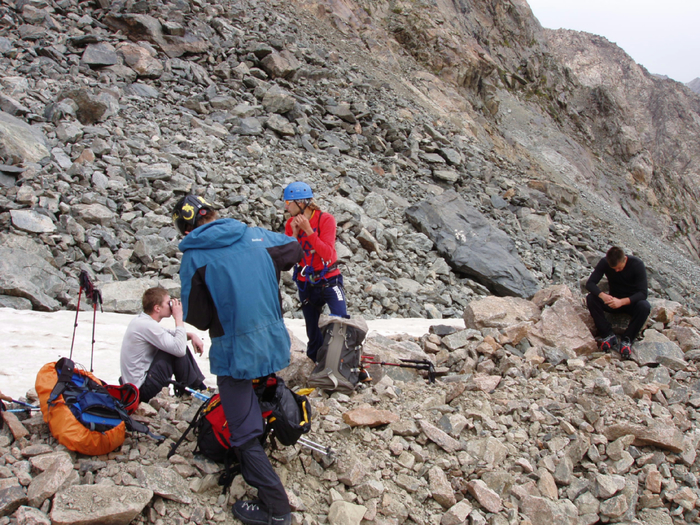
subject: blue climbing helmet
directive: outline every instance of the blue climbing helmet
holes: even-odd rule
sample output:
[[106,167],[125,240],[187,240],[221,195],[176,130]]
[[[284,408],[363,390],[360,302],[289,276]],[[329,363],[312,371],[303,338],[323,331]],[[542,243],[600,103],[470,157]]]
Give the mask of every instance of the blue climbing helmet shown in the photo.
[[285,201],[292,201],[296,200],[309,199],[313,198],[313,193],[309,185],[301,181],[297,181],[290,184],[285,188],[283,196]]
[[178,201],[173,211],[173,222],[182,235],[196,228],[196,221],[199,216],[204,216],[213,209],[209,203],[199,196],[192,195],[188,195]]

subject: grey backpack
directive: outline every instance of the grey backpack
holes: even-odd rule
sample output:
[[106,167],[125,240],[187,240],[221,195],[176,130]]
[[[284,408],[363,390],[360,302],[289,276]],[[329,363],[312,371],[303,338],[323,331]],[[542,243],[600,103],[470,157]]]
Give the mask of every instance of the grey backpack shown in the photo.
[[317,354],[317,363],[307,382],[308,386],[322,389],[328,392],[339,392],[348,394],[353,392],[359,378],[362,345],[368,330],[365,320],[361,318],[348,319],[335,316],[322,315],[319,322],[319,327],[324,331],[324,342]]

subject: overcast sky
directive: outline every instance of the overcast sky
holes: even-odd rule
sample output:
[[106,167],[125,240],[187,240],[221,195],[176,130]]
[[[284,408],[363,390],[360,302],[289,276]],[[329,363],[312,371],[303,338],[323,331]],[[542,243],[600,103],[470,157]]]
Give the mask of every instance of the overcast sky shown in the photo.
[[563,28],[589,32],[603,36],[623,49],[638,63],[644,66],[651,73],[665,75],[678,81],[686,83],[700,76],[700,0],[527,0],[533,12],[544,27],[555,29]]

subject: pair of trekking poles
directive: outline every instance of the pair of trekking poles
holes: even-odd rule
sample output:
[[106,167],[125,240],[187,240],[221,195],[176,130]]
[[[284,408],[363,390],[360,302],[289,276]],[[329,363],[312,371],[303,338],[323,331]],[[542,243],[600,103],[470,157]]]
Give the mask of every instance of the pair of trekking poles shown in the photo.
[[[90,372],[93,372],[93,363],[95,339],[96,313],[98,304],[102,313],[102,299],[101,292],[95,288],[89,277],[88,271],[82,270],[79,276],[79,282],[80,286],[73,332],[69,359],[72,360],[72,356],[78,322],[78,316],[80,309],[81,298],[84,290],[87,301],[93,305],[92,343]],[[16,400],[8,396],[4,395],[0,391],[0,401],[4,401],[10,403],[14,403],[24,408],[7,409],[8,412],[24,412],[40,410],[40,407]]]
[[93,305],[92,341],[91,344],[91,353],[90,372],[93,373],[93,364],[95,340],[96,310],[99,303],[101,313],[103,313],[101,292],[93,285],[86,270],[81,270],[79,277],[79,284],[80,286],[75,319],[69,359],[72,360],[72,356],[78,322],[78,315],[80,311],[80,305],[83,292],[85,292],[86,300]]
[[371,365],[390,366],[420,370],[427,372],[429,383],[435,383],[436,371],[434,364],[427,359],[420,360],[412,359],[400,359],[400,363],[395,363],[379,361],[375,356],[361,355],[361,362],[364,368]]

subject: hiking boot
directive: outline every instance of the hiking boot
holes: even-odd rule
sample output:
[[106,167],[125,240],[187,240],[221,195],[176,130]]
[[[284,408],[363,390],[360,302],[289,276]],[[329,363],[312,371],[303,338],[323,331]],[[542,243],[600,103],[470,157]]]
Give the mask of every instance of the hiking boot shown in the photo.
[[622,360],[627,360],[631,359],[631,343],[630,338],[626,337],[622,339],[620,348],[620,352]]
[[206,386],[203,382],[200,383],[191,387],[194,390],[196,390],[206,394],[212,394],[216,393],[216,388],[214,387],[210,387]]
[[616,335],[613,333],[607,337],[602,340],[600,345],[601,351],[608,353],[614,350],[617,351],[618,347],[618,341]]
[[232,508],[233,515],[246,525],[291,525],[291,512],[280,516],[270,516],[268,512],[261,507],[258,499],[251,501],[239,501],[235,502]]
[[279,516],[270,516],[270,519],[269,524],[272,525],[291,525],[291,513],[289,513]]
[[174,395],[177,397],[181,397],[189,393],[186,392],[184,385],[173,383],[173,385]]
[[233,504],[232,511],[233,515],[246,525],[268,525],[269,517],[268,512],[260,507],[258,499],[251,501],[238,501]]

